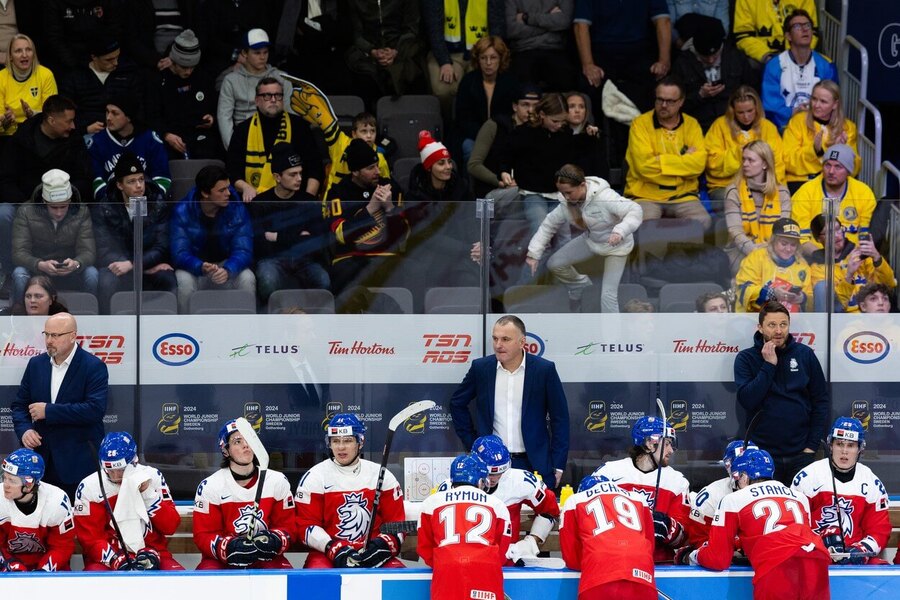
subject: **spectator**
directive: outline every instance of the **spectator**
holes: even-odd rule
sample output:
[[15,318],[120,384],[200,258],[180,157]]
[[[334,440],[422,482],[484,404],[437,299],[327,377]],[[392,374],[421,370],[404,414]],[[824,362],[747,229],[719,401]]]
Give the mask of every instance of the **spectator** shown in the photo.
[[[880,284],[893,291],[897,284],[893,270],[886,260],[880,255],[869,234],[861,235],[857,244],[846,239],[844,228],[836,219],[832,224],[833,233],[832,242],[834,266],[833,271],[833,288],[836,300],[834,312],[859,312],[859,307],[856,303],[857,292],[870,283]],[[827,312],[826,259],[826,251],[824,247],[813,252],[809,259],[814,293],[815,312]],[[824,216],[820,214],[814,217],[811,223],[812,237],[825,246],[827,242],[828,227]]]
[[729,104],[729,98],[742,84],[751,83],[744,57],[726,42],[726,34],[719,20],[713,17],[697,17],[702,21],[702,25],[675,60],[673,74],[681,79],[686,94],[683,110],[699,122],[705,133],[715,120],[725,114]]
[[218,89],[224,76],[246,62],[241,52],[245,49],[248,32],[253,29],[272,31],[276,22],[275,3],[268,0],[203,0],[199,8],[198,33],[206,56],[204,67],[209,73],[217,75],[216,81]]
[[44,275],[31,276],[26,285],[23,303],[16,303],[0,312],[0,314],[38,316],[47,316],[68,311],[67,307],[59,302],[57,290],[48,276]]
[[[689,563],[715,570],[725,570],[731,564],[736,545],[740,545],[755,572],[753,582],[754,598],[781,597],[789,588],[793,597],[804,600],[824,600],[830,598],[828,573],[829,555],[818,536],[810,529],[809,504],[805,497],[799,496],[788,489],[772,483],[773,459],[766,450],[749,450],[733,461],[732,476],[738,490],[723,499],[716,513],[716,527],[711,528],[709,543],[691,553]],[[802,589],[797,589],[796,581],[804,581]]]
[[376,142],[377,132],[377,123],[376,118],[372,113],[362,112],[355,116],[351,124],[351,133],[349,137],[337,127],[333,127],[329,130],[325,137],[330,159],[330,166],[325,192],[349,175],[349,171],[346,161],[346,150],[352,139],[362,139],[378,152],[378,159],[379,173],[382,178],[390,178],[390,168],[383,152],[379,152]]
[[282,97],[277,99],[278,109],[285,107],[284,98],[290,96],[291,87],[281,76],[277,68],[268,63],[270,42],[267,33],[261,29],[252,29],[247,33],[243,48],[240,53],[241,62],[235,69],[227,74],[222,82],[217,108],[217,116],[219,131],[226,151],[229,147],[235,127],[255,114],[257,107],[257,90],[260,80],[273,78],[280,84]]
[[[75,125],[79,134],[94,134],[104,129],[106,120],[106,109],[109,100],[114,97],[127,97],[138,109],[144,96],[137,74],[132,70],[119,64],[119,59],[121,52],[118,41],[102,34],[91,41],[91,52],[89,64],[76,66],[67,71],[60,81],[60,92],[72,100],[78,108]],[[139,117],[139,112],[134,112],[132,116]]]
[[170,190],[171,180],[167,155],[163,143],[156,132],[143,126],[136,116],[136,107],[132,99],[126,96],[117,96],[109,98],[106,111],[106,128],[91,137],[88,143],[88,151],[92,160],[94,175],[93,187],[95,199],[99,200],[105,197],[107,186],[113,177],[117,162],[126,150],[131,152],[140,160],[143,170],[149,180],[165,194]]
[[529,123],[541,98],[540,89],[533,85],[525,84],[518,87],[517,98],[512,102],[512,115],[499,114],[483,123],[478,132],[467,167],[468,173],[472,179],[477,197],[483,197],[492,190],[506,186],[499,178],[499,159],[505,154],[510,133],[516,128]]
[[519,80],[536,82],[546,91],[558,91],[577,88],[579,74],[570,57],[567,47],[575,6],[574,0],[513,0],[505,3],[505,38],[509,43],[513,58],[511,67],[513,73]]
[[[165,196],[159,187],[146,184],[144,166],[139,158],[127,149],[119,158],[115,166],[113,185],[107,186],[102,203],[93,206],[93,218],[96,235],[99,272],[99,296],[101,312],[109,315],[111,295],[120,290],[132,290],[134,281],[133,269],[137,266],[144,269],[141,276],[143,289],[176,292],[176,277],[169,258],[169,211]],[[146,216],[142,217],[141,261],[136,266],[134,250],[134,220],[138,218],[137,209],[132,203],[135,198],[144,198],[146,203]]]
[[8,47],[8,68],[0,72],[0,105],[4,110],[0,123],[0,139],[6,140],[15,133],[19,125],[42,109],[43,104],[49,97],[57,94],[57,86],[53,73],[39,63],[33,41],[26,34],[16,34],[10,39]]
[[[795,474],[815,460],[815,452],[824,436],[830,407],[828,390],[822,368],[812,349],[794,338],[790,332],[790,312],[785,306],[773,299],[762,303],[753,346],[740,351],[734,361],[734,372],[738,403],[743,413],[741,417],[741,431],[746,431],[749,423],[756,418],[753,435],[762,450],[768,448],[775,460],[775,478],[788,486]],[[733,463],[732,474],[737,469]]]
[[[526,327],[519,317],[505,315],[497,320],[492,330],[494,355],[474,360],[462,382],[450,399],[450,411],[455,431],[465,447],[471,448],[475,439],[492,433],[500,437],[510,452],[513,467],[539,473],[550,488],[556,488],[560,484],[566,464],[569,446],[569,415],[565,394],[554,363],[524,351]],[[475,400],[474,415],[469,405]]]
[[218,158],[221,154],[221,144],[218,129],[215,125],[216,96],[212,80],[197,68],[202,57],[199,42],[192,30],[188,29],[178,34],[168,54],[169,64],[157,74],[157,82],[149,99],[149,122],[154,130],[160,134],[165,144],[169,159],[205,159]]
[[631,430],[631,439],[633,443],[626,458],[606,462],[591,474],[603,481],[613,481],[620,488],[649,498],[653,517],[655,533],[654,562],[659,563],[671,562],[675,550],[687,541],[686,528],[689,522],[689,483],[685,477],[671,466],[671,459],[677,447],[674,429],[660,417],[644,416],[635,421]]
[[285,288],[330,289],[330,277],[326,268],[327,228],[322,216],[321,203],[313,196],[303,190],[303,159],[290,144],[276,143],[270,155],[275,186],[257,196],[249,206],[254,228],[254,247],[257,264],[258,295],[261,306],[266,306],[272,292]]
[[283,110],[283,87],[276,78],[265,77],[256,84],[255,101],[257,111],[236,126],[227,154],[227,167],[235,188],[241,195],[244,202],[250,202],[261,192],[271,189],[275,184],[271,162],[271,151],[276,142],[290,144],[301,158],[306,170],[305,191],[314,196],[318,193],[324,174],[322,161],[308,125],[299,117]]
[[623,313],[652,313],[656,312],[653,304],[647,301],[644,301],[636,298],[632,298],[625,303],[622,310]]
[[332,288],[338,294],[351,284],[365,285],[363,277],[383,278],[392,271],[395,260],[400,255],[409,232],[409,225],[403,213],[403,197],[398,185],[393,180],[380,177],[378,166],[378,153],[363,139],[353,139],[347,147],[346,160],[350,175],[330,189],[323,205],[323,211],[335,240],[332,263]]
[[808,110],[813,86],[822,79],[827,79],[837,82],[837,72],[832,62],[822,55],[812,49],[813,39],[813,19],[804,9],[794,9],[785,19],[783,27],[789,47],[767,63],[763,72],[762,94],[766,115],[781,130],[785,128],[793,115],[804,110]]
[[684,101],[684,89],[675,79],[665,78],[656,85],[656,108],[639,116],[631,125],[626,158],[628,169],[626,180],[625,196],[642,204],[644,220],[657,219],[670,216],[695,220],[706,230],[711,226],[711,217],[699,200],[699,177],[706,167],[707,153],[701,128],[695,118],[680,112]]
[[[784,150],[786,174],[789,189],[792,194],[805,182],[818,176],[822,171],[821,163],[826,152],[832,145],[842,145],[849,146],[855,154],[857,143],[857,127],[851,120],[845,118],[842,108],[840,90],[837,84],[830,80],[822,80],[813,87],[809,110],[795,113],[784,132]],[[858,173],[860,163],[858,157],[849,173],[854,174]]]
[[800,240],[800,226],[790,218],[780,218],[773,224],[771,234],[767,245],[753,250],[742,260],[736,276],[737,312],[758,312],[770,299],[779,302],[792,312],[812,309],[812,281],[810,268],[807,262],[798,251]]
[[791,216],[792,202],[786,187],[780,183],[777,174],[777,165],[772,149],[765,141],[758,139],[743,145],[741,168],[733,183],[726,188],[724,203],[725,218],[729,236],[729,242],[725,249],[730,261],[732,273],[736,273],[744,258],[757,249],[766,247],[772,235],[772,227],[777,220]]
[[868,283],[858,290],[855,296],[855,303],[858,307],[860,312],[865,313],[889,313],[891,310],[891,290],[883,284],[873,283]]
[[795,9],[803,9],[811,18],[812,26],[815,31],[817,10],[815,0],[799,0],[795,3],[778,3],[774,5],[756,0],[736,0],[734,7],[734,23],[733,30],[738,48],[747,56],[756,71],[785,49],[785,34],[783,27],[787,15]]
[[[116,0],[44,0],[43,5],[43,27],[48,66],[58,72],[64,72],[80,66],[94,54],[95,45],[98,39],[120,39],[122,32],[122,16],[125,11],[124,6]],[[79,102],[79,110],[87,110]]]
[[87,206],[81,204],[78,191],[72,187],[68,174],[58,169],[52,169],[43,175],[41,185],[36,188],[30,202],[19,207],[13,225],[12,238],[14,271],[12,299],[17,302],[22,298],[31,275],[43,273],[51,277],[57,288],[70,289],[97,294],[98,272],[94,266],[96,251],[91,219]]
[[474,45],[486,35],[504,36],[504,0],[485,0],[445,2],[441,0],[422,0],[424,26],[430,50],[427,56],[427,66],[430,88],[440,101],[444,121],[449,123],[453,117],[452,108],[458,85],[464,74],[474,68],[469,59]]
[[531,235],[538,230],[550,210],[549,202],[553,202],[553,209],[558,203],[558,193],[555,183],[555,173],[564,164],[577,162],[571,129],[567,125],[567,106],[561,94],[552,93],[544,95],[535,110],[528,125],[514,129],[510,134],[504,155],[500,159],[500,180],[503,187],[517,187]]
[[366,0],[348,0],[354,42],[347,52],[346,59],[349,69],[356,75],[366,79],[363,88],[370,92],[363,96],[367,106],[371,109],[377,96],[388,95],[394,96],[412,93],[422,87],[422,74],[420,66],[420,53],[422,49],[420,35],[420,10],[418,0],[385,0],[374,5]]
[[577,158],[576,162],[589,175],[597,175],[607,178],[609,169],[604,145],[600,139],[600,129],[595,125],[593,113],[589,110],[590,100],[587,94],[580,92],[569,92],[564,95],[567,106],[567,122],[573,133],[573,147]]
[[762,106],[759,96],[755,90],[749,86],[740,86],[731,94],[725,114],[715,120],[704,137],[708,153],[706,171],[706,176],[710,199],[717,204],[726,198],[726,189],[740,173],[743,162],[743,151],[747,144],[755,140],[760,140],[768,144],[774,159],[774,175],[777,182],[783,184],[785,180],[785,172],[782,140],[776,128],[763,114]]
[[[794,194],[792,200],[792,218],[803,225],[810,224],[814,217],[823,212],[826,199],[840,200],[834,204],[834,214],[850,241],[858,245],[861,236],[868,235],[876,203],[873,191],[864,183],[851,176],[852,169],[858,160],[852,148],[844,144],[830,146],[823,158],[822,173],[801,186]],[[801,230],[801,250],[806,257],[823,246],[812,236],[809,228],[805,225]]]
[[4,11],[0,16],[0,65],[6,66],[8,62],[7,50],[9,43],[17,33],[28,34],[37,45],[42,45],[44,32],[41,23],[43,16],[44,2],[30,2],[26,0],[7,0]]
[[642,222],[642,211],[640,206],[615,192],[605,180],[595,177],[585,178],[584,171],[575,165],[564,164],[555,175],[560,204],[548,214],[529,243],[526,262],[534,276],[543,254],[558,230],[566,223],[574,232],[582,232],[554,253],[547,262],[547,267],[567,289],[572,310],[580,313],[582,295],[585,288],[593,284],[587,275],[578,273],[574,266],[596,256],[604,256],[601,307],[603,313],[615,313],[619,312],[618,287],[628,256],[634,245],[633,234]]
[[128,5],[128,10],[124,12],[124,34],[122,38],[123,48],[125,56],[147,72],[162,71],[169,68],[172,63],[169,51],[177,36],[189,26],[200,3],[195,0],[132,0]]
[[16,436],[26,448],[37,451],[46,465],[45,481],[61,487],[71,499],[79,482],[97,467],[96,454],[90,450],[90,442],[98,447],[103,435],[103,418],[106,412],[108,388],[108,369],[102,361],[76,343],[78,333],[76,319],[69,313],[58,313],[45,320],[43,335],[47,351],[31,358],[27,365],[11,409]]
[[690,40],[700,28],[705,20],[697,19],[701,16],[713,17],[719,20],[725,32],[731,32],[729,0],[667,0],[670,14],[670,18],[673,28],[672,35],[675,46],[681,49],[686,41]]
[[230,184],[227,172],[219,166],[207,166],[200,170],[195,179],[196,186],[175,207],[170,220],[170,234],[171,254],[178,286],[179,311],[185,315],[188,311],[190,297],[196,289],[242,289],[256,294],[256,278],[250,268],[253,258],[253,230],[246,207]]
[[726,313],[730,312],[728,296],[725,292],[707,292],[696,298],[696,312],[701,313]]
[[462,139],[463,160],[467,163],[474,146],[474,141],[481,126],[489,119],[511,114],[511,105],[515,100],[517,85],[515,78],[508,70],[510,62],[510,53],[502,38],[492,35],[484,37],[476,43],[472,50],[471,66],[472,70],[463,77],[458,87],[456,99],[455,117]]
[[814,525],[814,531],[822,537],[822,541],[831,553],[849,553],[848,557],[834,561],[838,564],[888,564],[876,556],[887,546],[892,528],[888,508],[889,502],[885,487],[869,467],[859,462],[866,446],[864,425],[856,418],[841,416],[835,420],[826,439],[827,457],[813,463],[796,475],[790,487],[794,492],[805,495],[809,500],[811,521]]

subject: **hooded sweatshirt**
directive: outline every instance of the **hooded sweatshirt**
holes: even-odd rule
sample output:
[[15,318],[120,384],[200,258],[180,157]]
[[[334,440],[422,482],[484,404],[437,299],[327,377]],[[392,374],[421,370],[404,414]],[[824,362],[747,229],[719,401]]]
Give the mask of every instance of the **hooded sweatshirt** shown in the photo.
[[237,70],[230,73],[224,78],[219,97],[217,109],[217,118],[221,137],[226,149],[229,145],[235,126],[250,117],[257,109],[255,102],[257,83],[265,77],[272,77],[278,80],[283,86],[285,108],[289,107],[289,99],[292,88],[289,83],[280,76],[278,69],[268,63],[264,72],[260,74],[252,74],[241,64]]

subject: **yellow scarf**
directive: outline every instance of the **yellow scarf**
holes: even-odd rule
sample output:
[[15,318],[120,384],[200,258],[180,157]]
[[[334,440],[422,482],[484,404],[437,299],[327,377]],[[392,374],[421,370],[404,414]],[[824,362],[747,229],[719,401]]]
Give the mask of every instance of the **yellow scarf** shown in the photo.
[[777,188],[770,194],[765,197],[759,213],[752,195],[750,191],[746,180],[742,180],[738,188],[741,204],[741,217],[745,233],[756,243],[767,242],[771,236],[773,224],[781,217],[780,195]]
[[[275,182],[271,168],[271,153],[265,150],[262,130],[259,119],[259,112],[253,114],[248,134],[245,161],[245,180],[261,193],[275,186]],[[272,145],[281,142],[291,143],[291,123],[286,112],[282,112],[279,128]]]
[[[487,0],[469,0],[466,11],[465,20],[465,46],[468,51],[483,37],[487,34],[488,29],[487,10]],[[444,0],[444,35],[447,42],[458,43],[462,40],[460,18],[459,0]]]

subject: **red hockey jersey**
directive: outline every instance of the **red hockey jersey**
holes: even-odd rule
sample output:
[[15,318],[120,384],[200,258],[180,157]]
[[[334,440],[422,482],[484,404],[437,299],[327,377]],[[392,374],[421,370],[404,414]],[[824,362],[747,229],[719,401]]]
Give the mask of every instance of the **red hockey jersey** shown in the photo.
[[[678,521],[687,531],[689,527],[689,483],[681,473],[671,467],[664,467],[660,478],[659,497],[654,504],[654,495],[657,477],[657,470],[646,473],[638,469],[630,458],[608,462],[596,470],[592,475],[605,478],[623,489],[643,495],[649,505],[656,511],[665,513],[672,519]],[[675,551],[665,546],[657,545],[654,554],[655,563],[671,562]]]
[[260,503],[255,515],[253,506],[256,492],[256,483],[246,488],[237,483],[228,468],[222,468],[199,484],[195,497],[193,513],[193,535],[195,543],[204,557],[218,560],[217,547],[221,540],[228,536],[254,534],[266,529],[281,536],[288,547],[292,538],[294,520],[294,503],[288,480],[278,471],[268,470],[264,483]]
[[844,539],[847,547],[863,540],[877,555],[886,545],[892,529],[889,516],[889,500],[884,485],[867,466],[857,463],[853,477],[849,482],[833,481],[828,458],[815,462],[798,473],[792,483],[792,490],[806,496],[809,500],[812,529],[820,535],[830,527],[838,528],[839,520],[834,501],[834,484],[839,497],[840,523],[843,527]]
[[730,565],[735,546],[735,537],[739,536],[743,550],[755,571],[754,583],[782,563],[798,555],[811,554],[822,560],[825,570],[832,561],[819,536],[812,531],[809,525],[809,505],[806,497],[791,490],[776,480],[754,483],[725,497],[722,501],[713,521],[708,542],[698,550],[697,560],[701,566],[715,570],[724,570]]
[[21,512],[15,502],[0,494],[0,554],[6,560],[16,560],[22,562],[29,570],[60,571],[70,571],[70,559],[74,551],[75,539],[75,530],[69,498],[61,489],[42,481],[37,488],[37,508],[28,516]]
[[[301,541],[314,551],[324,552],[327,544],[333,539],[345,540],[360,548],[366,545],[365,535],[369,525],[380,465],[367,460],[361,460],[353,466],[343,467],[328,459],[312,467],[300,480],[296,493],[296,529]],[[382,493],[370,538],[378,536],[381,523],[405,520],[405,514],[402,489],[394,476],[387,470],[382,486]]]
[[559,533],[563,558],[570,569],[581,571],[579,594],[594,587],[616,581],[626,581],[647,585],[655,590],[654,562],[653,557],[655,542],[652,514],[642,494],[627,491],[610,482],[603,482],[588,490],[575,494],[568,499],[561,514]]
[[[98,473],[93,473],[84,479],[77,488],[74,509],[76,535],[83,549],[85,563],[103,563],[107,565],[122,551],[104,503]],[[157,469],[144,465],[137,465],[145,479],[151,482],[147,489],[140,494],[151,520],[144,534],[145,547],[153,548],[162,556],[171,558],[166,537],[176,531],[180,522],[180,518],[164,478]],[[104,478],[103,485],[109,497],[110,508],[115,508],[119,493],[120,485]]]
[[439,491],[423,501],[418,523],[417,553],[432,568],[431,597],[436,600],[504,600],[502,568],[511,539],[511,526],[509,513],[505,505],[499,499],[472,486],[464,485],[445,491]]

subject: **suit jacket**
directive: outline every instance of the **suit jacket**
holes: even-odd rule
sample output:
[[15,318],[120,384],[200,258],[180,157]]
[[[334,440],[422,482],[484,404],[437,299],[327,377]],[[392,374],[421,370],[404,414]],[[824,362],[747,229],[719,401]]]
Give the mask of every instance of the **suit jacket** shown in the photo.
[[[34,429],[42,436],[42,444],[35,451],[51,461],[62,483],[67,484],[77,483],[96,470],[97,460],[96,452],[104,435],[103,417],[107,409],[108,371],[106,366],[101,360],[77,346],[71,362],[64,378],[55,403],[50,404],[51,358],[46,354],[37,355],[29,360],[15,399],[11,407],[15,431],[19,441],[28,429]],[[32,423],[27,407],[33,402],[47,402],[45,420]],[[88,442],[94,443],[94,450],[90,448]]]
[[[551,487],[555,487],[555,469],[565,470],[569,445],[569,419],[567,402],[561,382],[554,363],[545,359],[525,353],[526,364],[523,391],[522,424],[521,428],[529,461]],[[498,360],[494,355],[474,360],[462,382],[453,395],[450,402],[450,410],[455,430],[467,449],[471,448],[475,438],[493,433],[495,383]],[[474,420],[468,406],[472,399],[476,400]],[[546,423],[549,414],[549,431]]]

